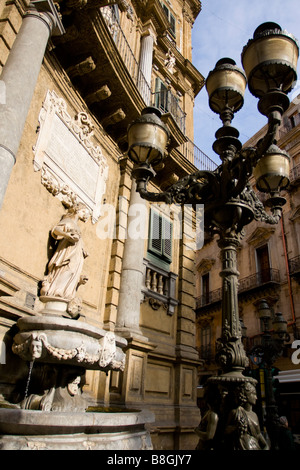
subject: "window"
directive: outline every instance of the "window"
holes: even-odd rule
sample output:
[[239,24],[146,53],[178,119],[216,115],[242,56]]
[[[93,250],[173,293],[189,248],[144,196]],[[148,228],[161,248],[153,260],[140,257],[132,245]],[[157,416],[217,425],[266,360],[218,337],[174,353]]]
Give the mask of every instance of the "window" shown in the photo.
[[201,352],[200,350],[201,355],[201,359],[208,361],[212,360],[211,359],[212,354],[211,347],[211,328],[209,325],[204,327],[201,330]]
[[155,87],[155,106],[166,114],[169,110],[170,112],[169,105],[169,95],[170,93],[168,89],[164,83],[158,78],[156,78]]
[[296,126],[300,124],[300,113],[299,113],[292,115],[290,119],[292,124],[292,127],[298,127]]
[[202,276],[202,293],[203,305],[205,305],[209,303],[209,294],[210,290],[209,285],[209,273],[207,273]]
[[258,272],[259,280],[260,283],[264,283],[270,281],[270,265],[269,254],[268,245],[266,244],[256,249],[256,255]]
[[167,18],[170,24],[169,31],[174,38],[176,37],[176,21],[175,17],[171,12],[169,8],[164,4],[162,4],[162,7]]
[[148,256],[150,260],[157,263],[162,267],[169,267],[172,260],[172,240],[173,224],[170,220],[163,216],[157,211],[151,208],[150,217],[149,231],[148,252]]

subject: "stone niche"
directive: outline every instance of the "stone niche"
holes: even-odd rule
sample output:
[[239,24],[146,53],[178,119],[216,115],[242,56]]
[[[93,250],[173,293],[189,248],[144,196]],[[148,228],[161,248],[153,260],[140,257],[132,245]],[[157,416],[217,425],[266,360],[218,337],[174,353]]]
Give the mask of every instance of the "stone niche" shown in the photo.
[[108,165],[100,146],[94,144],[93,139],[94,127],[90,118],[85,112],[79,112],[73,119],[68,112],[66,102],[53,91],[48,91],[39,115],[38,140],[33,148],[34,154],[34,171],[41,171],[41,181],[44,186],[68,208],[78,202],[83,202],[90,211],[93,223],[97,222],[101,214],[101,202],[106,189],[106,182],[108,178]]

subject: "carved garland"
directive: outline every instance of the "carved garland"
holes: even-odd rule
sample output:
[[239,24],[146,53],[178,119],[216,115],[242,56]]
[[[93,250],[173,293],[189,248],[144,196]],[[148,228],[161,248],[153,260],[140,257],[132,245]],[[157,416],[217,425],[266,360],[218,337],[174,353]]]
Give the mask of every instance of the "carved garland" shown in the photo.
[[60,361],[74,360],[81,364],[93,364],[98,363],[101,368],[105,368],[109,366],[113,369],[117,369],[123,371],[125,367],[125,356],[119,360],[116,356],[115,337],[112,332],[108,332],[103,338],[103,347],[99,342],[99,347],[96,354],[92,354],[87,353],[86,348],[82,345],[78,347],[70,349],[58,348],[53,346],[49,343],[45,333],[32,333],[22,344],[13,344],[12,349],[13,352],[26,360],[33,360],[33,357],[30,357],[30,346],[33,340],[41,342],[44,350],[40,355],[45,356],[45,351],[52,357]]

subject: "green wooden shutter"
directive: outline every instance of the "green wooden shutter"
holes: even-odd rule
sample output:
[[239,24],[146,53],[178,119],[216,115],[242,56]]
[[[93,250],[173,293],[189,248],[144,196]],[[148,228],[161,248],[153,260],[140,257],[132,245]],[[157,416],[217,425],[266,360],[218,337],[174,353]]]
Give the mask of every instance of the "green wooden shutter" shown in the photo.
[[170,28],[170,32],[174,35],[172,36],[176,37],[176,22],[175,18],[172,14],[171,12],[169,16]]
[[165,218],[162,218],[163,235],[162,246],[162,251],[163,257],[171,262],[172,260],[172,238],[173,226],[172,222]]
[[169,111],[168,98],[169,100],[169,91],[165,84],[163,83],[161,79],[157,77],[155,83],[155,106],[159,109],[166,113]]
[[172,34],[175,38],[176,36],[176,20],[174,16],[171,12],[169,8],[163,3],[161,3],[162,7],[167,18],[170,24],[170,26],[169,30]]
[[158,212],[152,209],[151,210],[150,215],[149,234],[148,251],[159,259],[166,262],[171,263],[172,259],[172,245],[173,223]]
[[153,253],[158,256],[162,256],[162,221],[159,213],[153,210],[151,210],[150,215],[150,223],[149,244],[149,248],[148,246],[149,251]]

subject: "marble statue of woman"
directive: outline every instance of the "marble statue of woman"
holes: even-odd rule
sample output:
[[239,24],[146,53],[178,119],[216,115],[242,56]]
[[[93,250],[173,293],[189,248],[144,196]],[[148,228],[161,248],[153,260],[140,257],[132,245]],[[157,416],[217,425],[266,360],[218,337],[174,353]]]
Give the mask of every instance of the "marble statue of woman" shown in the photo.
[[67,214],[63,216],[59,223],[52,229],[51,234],[54,239],[57,240],[57,244],[54,255],[50,260],[48,266],[48,273],[42,284],[41,295],[53,298],[61,298],[67,301],[70,301],[75,298],[78,286],[86,281],[81,274],[84,260],[88,255],[84,248],[80,229],[78,225],[79,220],[86,222],[89,216],[88,210],[82,203],[78,203],[68,210]]

